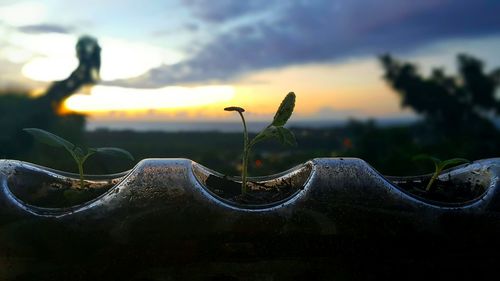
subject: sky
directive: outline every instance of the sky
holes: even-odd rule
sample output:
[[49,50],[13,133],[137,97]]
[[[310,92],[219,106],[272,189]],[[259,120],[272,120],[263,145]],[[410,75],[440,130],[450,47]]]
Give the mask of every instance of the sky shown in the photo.
[[442,67],[449,73],[455,73],[455,58],[458,53],[469,53],[485,61],[487,69],[500,66],[500,0],[435,0],[413,1],[389,0],[172,0],[168,1],[96,0],[69,1],[59,0],[20,1],[0,0],[0,89],[27,89],[33,94],[42,93],[50,81],[65,79],[77,65],[74,47],[79,36],[90,35],[97,38],[102,48],[101,82],[97,86],[83,89],[65,102],[64,109],[88,114],[91,123],[194,121],[237,121],[237,116],[221,110],[227,106],[237,105],[246,108],[249,120],[265,120],[271,118],[284,95],[293,90],[297,95],[297,106],[292,120],[334,120],[350,118],[394,118],[415,116],[410,110],[401,108],[398,97],[382,79],[383,73],[376,56],[389,52],[398,58],[417,63],[422,73],[429,73],[432,67]]

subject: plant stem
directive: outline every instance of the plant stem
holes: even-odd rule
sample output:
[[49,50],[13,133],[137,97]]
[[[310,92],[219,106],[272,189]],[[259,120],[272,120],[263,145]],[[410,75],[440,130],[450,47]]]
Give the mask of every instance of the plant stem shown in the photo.
[[247,191],[247,179],[248,167],[249,149],[246,149],[243,156],[243,160],[242,160],[244,164],[243,163],[242,180],[242,193],[246,193]]
[[242,120],[243,125],[244,129],[244,145],[242,161],[242,193],[246,193],[247,189],[247,181],[248,161],[249,151],[250,149],[249,144],[248,133],[245,119],[242,113],[243,112],[238,112]]
[[83,166],[83,162],[79,162],[81,161],[77,162],[78,166],[79,173],[80,177],[80,188],[83,189],[84,189],[84,179]]
[[426,187],[426,191],[430,191],[430,190],[432,186],[432,185],[439,175],[441,171],[442,170],[436,170],[434,174],[433,174]]

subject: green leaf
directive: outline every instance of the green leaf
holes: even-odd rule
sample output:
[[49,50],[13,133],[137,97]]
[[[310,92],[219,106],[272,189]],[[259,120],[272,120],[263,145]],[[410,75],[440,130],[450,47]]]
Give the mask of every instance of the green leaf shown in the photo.
[[108,155],[112,156],[119,157],[127,158],[131,160],[134,160],[134,158],[129,152],[125,150],[120,148],[110,147],[105,147],[101,148],[95,148],[89,149],[89,153],[90,151],[94,151],[97,153]]
[[462,158],[452,158],[454,159],[450,159],[443,161],[440,165],[441,169],[443,169],[447,167],[455,166],[460,164],[469,163],[470,163],[470,161],[466,159]]
[[441,160],[435,157],[430,156],[426,154],[420,154],[413,157],[412,160],[416,161],[417,160],[429,160],[435,163],[441,163]]
[[270,139],[278,139],[282,144],[287,145],[295,146],[296,145],[296,141],[295,137],[291,131],[289,129],[282,127],[269,126],[255,137],[250,144],[250,146],[252,146],[259,142]]
[[74,150],[76,146],[70,142],[56,135],[41,129],[33,128],[25,128],[22,130],[32,135],[36,140],[48,145],[50,145],[56,147],[63,147],[70,152]]
[[293,92],[290,92],[284,99],[280,105],[273,119],[272,126],[280,127],[285,125],[288,120],[291,116],[293,112],[294,109],[296,96]]
[[282,144],[293,146],[296,146],[297,144],[296,139],[294,135],[289,129],[282,127],[277,127],[277,132],[279,136],[279,138]]
[[442,162],[439,158],[433,157],[426,154],[421,154],[417,155],[412,158],[414,161],[419,160],[429,160],[433,162],[435,167],[435,171],[439,172],[442,168],[441,164]]
[[278,136],[277,127],[273,126],[270,126],[268,127],[262,131],[251,141],[250,146],[252,146],[261,141],[273,138],[277,138]]
[[79,147],[75,147],[73,150],[74,155],[80,160],[84,158],[86,155],[83,149]]
[[246,111],[243,108],[234,106],[230,106],[232,107],[227,107],[223,109],[226,111],[236,111],[240,113],[242,113]]

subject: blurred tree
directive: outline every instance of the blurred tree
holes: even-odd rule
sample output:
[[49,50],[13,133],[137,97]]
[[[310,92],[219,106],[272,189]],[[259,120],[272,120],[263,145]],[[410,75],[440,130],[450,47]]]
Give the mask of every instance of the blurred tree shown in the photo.
[[460,54],[458,58],[459,76],[447,76],[443,70],[438,68],[434,69],[429,77],[423,77],[418,71],[414,64],[400,61],[386,54],[380,58],[385,71],[385,78],[401,97],[402,107],[410,107],[425,117],[425,126],[436,136],[450,137],[495,134],[495,127],[492,121],[493,116],[500,114],[500,101],[495,98],[495,92],[500,83],[500,67],[490,73],[485,73],[483,63],[470,55]]
[[43,96],[36,98],[29,98],[26,93],[7,93],[0,96],[0,128],[1,132],[0,141],[0,157],[9,158],[17,157],[23,153],[27,153],[33,140],[20,130],[26,127],[36,127],[55,132],[77,142],[81,142],[83,138],[85,119],[84,115],[74,114],[70,114],[62,115],[58,114],[59,107],[64,100],[83,86],[95,84],[99,80],[100,60],[100,53],[101,49],[96,39],[89,36],[84,36],[78,39],[76,47],[76,53],[79,60],[79,65],[71,74],[67,79],[55,82],[51,84]]
[[61,102],[70,95],[75,92],[81,87],[85,85],[92,85],[99,81],[100,62],[100,55],[101,49],[96,39],[89,36],[82,36],[78,41],[76,47],[76,54],[79,61],[79,65],[71,74],[67,79],[53,83],[39,100],[41,103],[46,102],[50,103],[54,106],[58,107]]

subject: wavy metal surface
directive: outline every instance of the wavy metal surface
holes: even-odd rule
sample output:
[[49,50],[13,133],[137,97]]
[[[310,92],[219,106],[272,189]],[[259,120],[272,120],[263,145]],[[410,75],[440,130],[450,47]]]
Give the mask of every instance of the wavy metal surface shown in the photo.
[[[487,256],[494,261],[500,245],[493,238],[500,233],[500,159],[486,159],[449,170],[440,176],[459,181],[479,181],[488,186],[483,195],[475,200],[458,204],[443,204],[420,199],[400,189],[362,160],[350,158],[318,158],[281,174],[257,179],[265,181],[296,176],[307,166],[312,168],[302,190],[278,204],[255,206],[238,205],[219,198],[201,184],[203,175],[212,171],[188,159],[145,159],[127,173],[105,176],[87,176],[89,180],[97,182],[120,181],[98,197],[78,205],[65,208],[46,208],[27,204],[13,184],[23,170],[65,181],[78,181],[78,176],[14,160],[0,160],[0,280],[219,280],[217,276],[229,276],[235,280],[276,280],[301,280],[315,271],[324,280],[349,277],[354,280],[372,276],[368,267],[379,271],[378,263],[391,264],[391,273],[395,268],[406,274],[415,268],[424,269],[433,258],[441,266],[483,269],[483,262],[476,260],[478,254]],[[459,262],[453,259],[458,251],[463,258]],[[157,279],[150,279],[152,272],[158,275]],[[220,275],[207,275],[210,271]]]
[[[310,223],[315,224],[319,232],[356,232],[351,225],[350,220],[362,215],[373,217],[379,215],[388,219],[393,215],[403,224],[417,228],[438,230],[439,219],[443,214],[464,213],[471,215],[487,214],[496,217],[500,207],[499,188],[500,158],[476,161],[469,165],[447,171],[442,177],[452,176],[456,179],[473,177],[486,183],[488,187],[485,193],[477,200],[459,204],[443,204],[422,200],[400,189],[385,178],[363,160],[351,158],[318,158],[306,163],[312,166],[311,174],[300,192],[276,206],[251,207],[230,204],[214,195],[205,188],[196,177],[194,170],[199,172],[202,166],[187,159],[147,159],[140,162],[128,173],[108,176],[108,178],[124,177],[120,182],[98,198],[70,208],[44,208],[27,204],[12,193],[7,178],[15,176],[15,172],[19,167],[43,172],[52,177],[65,178],[77,178],[77,176],[44,168],[33,164],[11,160],[0,160],[1,181],[0,204],[0,217],[4,220],[15,220],[44,218],[68,222],[109,224],[109,227],[118,227],[113,223],[127,221],[134,221],[152,214],[164,221],[178,221],[178,217],[189,216],[189,221],[210,221],[210,218],[219,222],[199,231],[218,232],[231,230],[235,223],[241,220],[254,219],[261,221],[280,219],[280,224],[272,226],[274,230],[281,228],[284,232],[295,221],[293,217],[300,213]],[[281,174],[267,177],[266,179],[293,177],[301,167],[299,166]],[[211,171],[206,169],[201,172],[208,173]]]

